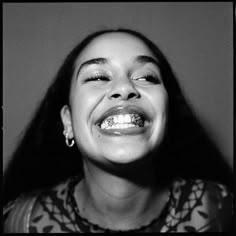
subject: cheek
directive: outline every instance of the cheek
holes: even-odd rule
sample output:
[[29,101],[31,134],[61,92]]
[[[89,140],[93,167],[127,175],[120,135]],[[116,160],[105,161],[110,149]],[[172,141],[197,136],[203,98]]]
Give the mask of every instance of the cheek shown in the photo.
[[158,87],[157,87],[150,89],[147,91],[146,92],[147,99],[149,100],[149,104],[150,103],[153,110],[154,114],[158,116],[159,115],[163,114],[164,116],[167,112],[168,108],[168,96],[166,91],[164,87],[162,86]]
[[164,132],[165,129],[167,124],[168,114],[168,97],[167,93],[165,89],[162,89],[158,91],[158,94],[157,92],[154,100],[153,98],[153,106],[155,110],[156,116],[157,126],[160,126],[156,128],[160,131],[158,132]]
[[167,124],[168,112],[168,96],[166,90],[162,87],[158,87],[158,88],[150,90],[147,96],[152,108],[154,116],[152,135],[151,137],[152,145],[156,145],[157,143],[161,142],[162,138],[164,135],[166,128]]
[[77,89],[73,91],[71,98],[72,114],[72,121],[73,129],[75,133],[76,136],[85,135],[89,132],[89,130],[91,127],[91,115],[103,97],[101,89],[100,90],[96,89],[86,88],[77,88]]
[[72,115],[72,122],[74,137],[78,147],[82,153],[86,155],[93,156],[98,153],[98,147],[94,139],[93,130],[93,113],[97,108],[101,101],[104,97],[104,91],[95,89],[91,90],[92,89],[77,89],[77,91],[73,93],[71,97]]

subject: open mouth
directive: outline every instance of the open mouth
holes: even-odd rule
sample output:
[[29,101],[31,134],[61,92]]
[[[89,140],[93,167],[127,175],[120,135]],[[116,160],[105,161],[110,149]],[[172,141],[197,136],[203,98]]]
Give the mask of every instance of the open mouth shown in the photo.
[[136,114],[124,114],[114,115],[110,116],[103,120],[99,127],[102,129],[125,129],[135,127],[143,127],[144,125],[144,121],[145,121],[139,114],[135,113]]
[[125,107],[121,106],[117,106],[119,107],[114,107],[110,109],[106,112],[102,116],[97,123],[101,130],[107,131],[120,130],[126,130],[133,129],[142,128],[146,126],[150,120],[148,116],[142,109],[135,106],[127,106]]

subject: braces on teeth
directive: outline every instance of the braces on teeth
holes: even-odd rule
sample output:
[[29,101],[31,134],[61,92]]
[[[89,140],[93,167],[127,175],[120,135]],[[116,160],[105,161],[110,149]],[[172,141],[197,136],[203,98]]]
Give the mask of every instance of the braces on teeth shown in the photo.
[[132,127],[142,127],[143,125],[143,121],[141,117],[137,114],[124,114],[126,115],[121,115],[111,116],[104,120],[101,125],[101,129],[124,129]]

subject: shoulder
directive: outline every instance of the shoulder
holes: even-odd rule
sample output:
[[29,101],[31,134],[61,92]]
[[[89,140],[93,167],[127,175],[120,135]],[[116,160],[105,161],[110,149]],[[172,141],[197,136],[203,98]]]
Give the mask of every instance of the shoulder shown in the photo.
[[192,179],[188,180],[184,179],[177,179],[173,182],[172,191],[172,195],[171,208],[172,212],[171,216],[176,218],[178,215],[175,229],[182,231],[196,231],[200,232],[207,231],[228,231],[232,228],[233,208],[233,199],[232,195],[229,190],[226,186],[220,183],[198,179]]
[[[30,193],[23,194],[15,200],[10,202],[4,208],[4,232],[9,233],[26,233],[37,232],[42,229],[42,233],[50,232],[51,227],[52,223],[56,226],[54,221],[52,219],[52,213],[50,213],[53,209],[57,212],[64,209],[66,211],[65,207],[65,202],[67,198],[70,181],[69,179],[49,188]],[[42,226],[41,228],[37,226]]]

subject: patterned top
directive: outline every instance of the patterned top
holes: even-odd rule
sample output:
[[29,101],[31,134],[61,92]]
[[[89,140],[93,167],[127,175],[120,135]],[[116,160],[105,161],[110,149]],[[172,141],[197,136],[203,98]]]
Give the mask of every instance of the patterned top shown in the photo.
[[4,232],[9,233],[17,233],[21,232],[36,233],[84,233],[88,232],[93,233],[98,233],[103,232],[107,233],[122,232],[207,232],[219,232],[230,231],[232,227],[233,210],[232,203],[232,196],[224,185],[208,181],[204,181],[199,179],[192,180],[176,179],[172,182],[169,188],[170,189],[169,200],[159,216],[146,226],[142,226],[138,229],[126,231],[116,231],[103,228],[98,225],[91,223],[86,219],[81,216],[74,197],[75,186],[80,182],[81,178],[77,177],[73,177],[61,183],[53,188],[38,192],[37,194],[33,193],[29,195],[20,197],[16,200],[11,202],[5,207],[4,214]]

